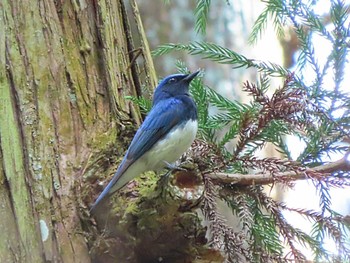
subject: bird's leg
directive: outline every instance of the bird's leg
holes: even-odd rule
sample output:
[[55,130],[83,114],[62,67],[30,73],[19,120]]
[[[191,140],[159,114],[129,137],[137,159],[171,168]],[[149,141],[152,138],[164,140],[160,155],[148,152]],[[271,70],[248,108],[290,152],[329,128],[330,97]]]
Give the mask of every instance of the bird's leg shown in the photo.
[[181,167],[175,163],[170,163],[166,161],[163,161],[165,165],[165,169],[169,170],[168,171],[166,174],[162,175],[157,184],[157,187],[160,191],[160,195],[164,198],[166,197],[166,190],[169,185],[169,180],[172,173],[172,172],[181,170],[182,171],[186,171],[186,169]]
[[186,169],[181,167],[175,163],[170,163],[166,161],[162,161],[166,164],[166,169],[168,169],[171,173],[171,171],[176,170],[186,171]]
[[161,196],[164,200],[166,197],[166,192],[167,194],[166,188],[167,188],[169,184],[169,180],[171,172],[171,170],[168,171],[168,172],[161,176],[157,183],[157,188],[159,191],[159,196]]

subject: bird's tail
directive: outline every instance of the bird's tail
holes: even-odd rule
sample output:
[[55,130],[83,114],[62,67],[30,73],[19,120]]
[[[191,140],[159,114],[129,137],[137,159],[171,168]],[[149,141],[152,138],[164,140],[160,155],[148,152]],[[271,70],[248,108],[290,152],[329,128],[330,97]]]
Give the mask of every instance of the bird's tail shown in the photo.
[[103,195],[101,194],[95,202],[90,209],[90,211],[89,211],[91,215],[92,215],[96,214],[96,210],[97,211],[99,207],[104,207],[104,204],[106,204],[106,201],[110,198],[106,198],[109,196],[107,195]]
[[101,194],[99,196],[95,202],[92,206],[90,210],[91,215],[92,214],[95,214],[97,207],[102,206],[100,207],[107,205],[107,203],[106,203],[109,199],[109,197],[116,191],[111,191],[111,190],[114,186],[116,184],[116,180],[114,179],[118,178],[117,173],[117,171],[113,178],[105,188]]
[[90,210],[90,214],[95,214],[99,206],[103,207],[105,206],[101,204],[106,204],[106,201],[108,201],[110,196],[116,191],[120,189],[121,187],[125,185],[125,183],[121,185],[119,180],[124,173],[127,169],[129,165],[125,165],[125,159],[124,159],[118,168],[114,175],[112,179],[105,188],[92,206]]

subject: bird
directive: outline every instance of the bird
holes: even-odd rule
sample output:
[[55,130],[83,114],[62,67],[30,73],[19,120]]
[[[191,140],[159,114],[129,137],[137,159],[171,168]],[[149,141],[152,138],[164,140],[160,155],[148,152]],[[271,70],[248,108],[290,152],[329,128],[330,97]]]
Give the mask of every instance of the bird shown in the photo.
[[179,159],[183,153],[187,151],[196,137],[198,127],[197,116],[197,108],[195,103],[189,92],[189,83],[198,75],[200,71],[189,74],[175,74],[165,77],[159,84],[154,91],[152,107],[149,113],[137,131],[129,146],[123,159],[116,171],[113,177],[92,206],[90,210],[93,213],[101,203],[136,177],[141,174],[147,171],[157,171],[167,167],[172,163]]

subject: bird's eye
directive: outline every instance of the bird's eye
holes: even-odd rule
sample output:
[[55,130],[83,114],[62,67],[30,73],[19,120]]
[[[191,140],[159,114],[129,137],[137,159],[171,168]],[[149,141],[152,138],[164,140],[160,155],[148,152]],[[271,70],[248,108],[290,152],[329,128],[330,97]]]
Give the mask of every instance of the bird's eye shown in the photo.
[[175,83],[176,81],[176,79],[174,78],[170,78],[168,82],[168,83],[172,84],[170,83]]

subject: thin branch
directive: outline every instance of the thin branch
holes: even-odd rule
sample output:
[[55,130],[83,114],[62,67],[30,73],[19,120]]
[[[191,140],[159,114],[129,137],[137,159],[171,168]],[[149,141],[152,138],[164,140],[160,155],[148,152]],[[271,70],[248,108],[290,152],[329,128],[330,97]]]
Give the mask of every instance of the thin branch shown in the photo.
[[350,161],[347,160],[349,153],[341,159],[335,162],[330,163],[314,167],[315,168],[306,168],[299,171],[290,171],[274,173],[241,174],[234,174],[218,172],[204,175],[213,180],[228,184],[249,185],[259,184],[260,185],[266,184],[270,184],[280,180],[287,181],[292,181],[306,179],[310,179],[309,174],[322,174],[323,176],[327,176],[333,172],[342,171],[350,171]]

